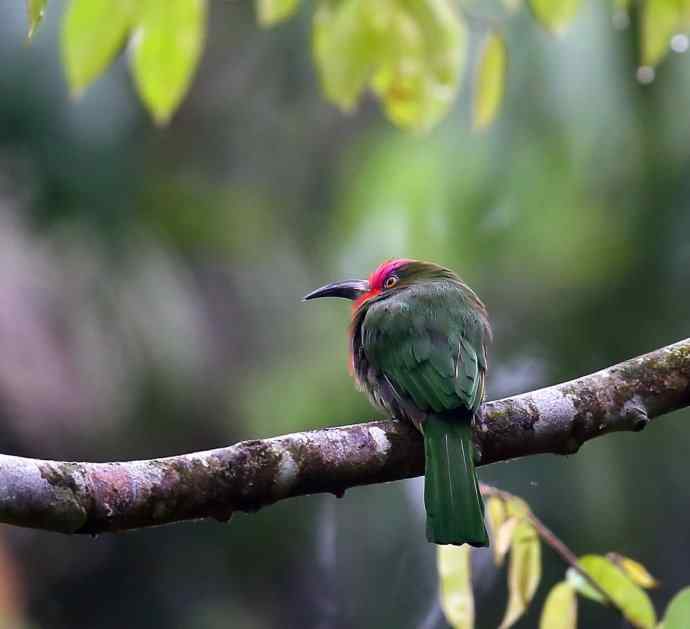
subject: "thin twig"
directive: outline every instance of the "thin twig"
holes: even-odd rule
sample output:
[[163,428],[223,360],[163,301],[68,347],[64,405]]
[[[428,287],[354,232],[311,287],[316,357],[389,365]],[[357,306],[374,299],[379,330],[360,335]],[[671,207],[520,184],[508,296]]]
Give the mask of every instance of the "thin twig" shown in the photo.
[[[536,516],[530,508],[527,516],[542,540],[556,552],[562,560],[570,566],[588,582],[604,599],[608,604],[617,607],[610,597],[602,588],[580,565],[576,555],[552,530],[547,527],[545,523]],[[507,501],[517,497],[512,494],[489,485],[483,484],[480,485],[481,494],[485,496],[495,496]]]

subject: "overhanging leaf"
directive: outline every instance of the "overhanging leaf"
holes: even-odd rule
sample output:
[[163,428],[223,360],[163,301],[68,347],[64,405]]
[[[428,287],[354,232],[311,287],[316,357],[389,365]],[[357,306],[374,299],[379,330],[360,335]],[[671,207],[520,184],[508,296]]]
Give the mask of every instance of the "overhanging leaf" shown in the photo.
[[27,40],[31,40],[36,30],[44,16],[47,3],[47,0],[26,0],[26,5],[28,24]]
[[78,94],[105,70],[122,46],[130,26],[132,17],[132,0],[71,0],[64,16],[61,37],[61,47],[62,57],[69,85],[73,94]]
[[518,524],[513,535],[508,576],[509,597],[507,609],[499,629],[507,629],[515,623],[524,613],[536,592],[541,576],[541,549],[539,537],[532,524],[527,520],[523,519]]
[[474,603],[471,579],[470,547],[466,545],[458,546],[444,545],[438,546],[437,557],[438,568],[440,583],[440,600],[442,609],[448,621],[454,629],[474,629]]
[[256,0],[257,18],[260,25],[264,27],[269,27],[287,19],[295,13],[299,5],[299,0]]
[[[345,111],[351,111],[355,106],[373,71],[380,33],[365,20],[366,12],[365,3],[361,0],[344,0],[337,2],[330,0],[322,0],[314,13],[313,24],[313,53],[326,98]],[[386,1],[384,8],[391,3]]]
[[671,37],[677,32],[687,26],[689,6],[687,0],[645,0],[642,7],[640,31],[641,66],[655,66],[665,57],[668,51]]
[[137,87],[143,101],[159,124],[166,124],[187,92],[202,51],[206,29],[206,0],[143,0],[139,10],[134,39],[134,50],[132,60],[132,67]]
[[[382,100],[388,117],[401,127],[416,130],[428,130],[447,114],[457,95],[466,58],[467,39],[466,28],[451,0],[418,0],[414,2],[395,0],[396,9],[389,27],[386,31],[380,65],[372,81],[372,87]],[[368,4],[374,10],[374,2]]]
[[642,564],[628,557],[615,553],[608,553],[606,557],[617,566],[635,583],[641,587],[647,589],[658,587],[659,583]]
[[448,112],[457,94],[466,52],[466,34],[464,25],[450,0],[377,0],[321,0],[314,16],[313,45],[315,58],[326,97],[345,111],[352,111],[365,88],[370,87],[380,99],[389,118],[401,127],[419,130],[430,128]]
[[575,629],[577,624],[577,601],[574,588],[568,582],[560,582],[552,588],[547,597],[541,615],[539,629]]
[[504,40],[498,33],[493,32],[488,35],[484,43],[476,73],[474,99],[473,122],[475,128],[484,129],[491,125],[499,109],[503,97],[508,56]]
[[599,555],[586,555],[578,560],[580,567],[595,581],[631,624],[642,629],[652,629],[656,624],[656,614],[649,598],[645,592],[631,580],[608,559]]
[[561,34],[576,15],[578,9],[580,4],[580,0],[530,0],[530,6],[535,16],[545,29],[556,34]]
[[664,629],[687,629],[690,625],[690,587],[686,587],[679,591],[670,602],[665,613],[662,624]]

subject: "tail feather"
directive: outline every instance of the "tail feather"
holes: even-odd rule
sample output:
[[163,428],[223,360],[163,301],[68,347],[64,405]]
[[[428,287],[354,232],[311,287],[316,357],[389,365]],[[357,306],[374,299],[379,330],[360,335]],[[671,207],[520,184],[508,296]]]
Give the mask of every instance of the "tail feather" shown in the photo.
[[456,418],[448,418],[431,415],[424,421],[425,467],[425,504],[427,516],[427,540],[437,544],[469,544],[473,546],[488,546],[489,541],[484,522],[484,505],[480,493],[474,465],[470,421]]

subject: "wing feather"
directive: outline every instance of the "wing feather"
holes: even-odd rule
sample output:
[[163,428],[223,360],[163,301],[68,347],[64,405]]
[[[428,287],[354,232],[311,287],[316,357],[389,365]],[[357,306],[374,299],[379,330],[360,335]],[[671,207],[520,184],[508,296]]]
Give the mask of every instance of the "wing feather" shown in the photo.
[[486,327],[480,318],[469,311],[466,304],[446,286],[441,290],[426,290],[422,287],[411,287],[370,306],[362,322],[361,349],[371,367],[382,374],[402,409],[412,402],[418,411],[438,413],[461,408],[474,412],[482,401],[484,387]]

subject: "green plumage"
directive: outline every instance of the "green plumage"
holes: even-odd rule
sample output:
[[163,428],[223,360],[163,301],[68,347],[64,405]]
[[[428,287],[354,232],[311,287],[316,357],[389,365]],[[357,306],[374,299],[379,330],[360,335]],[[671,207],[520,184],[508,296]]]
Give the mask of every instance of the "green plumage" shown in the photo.
[[449,270],[427,263],[407,261],[405,265],[395,269],[395,287],[364,301],[354,313],[352,331],[353,364],[357,381],[375,403],[394,416],[410,419],[424,434],[426,464],[425,477],[425,504],[427,511],[427,538],[439,544],[456,544],[489,545],[483,518],[483,503],[479,493],[474,466],[471,433],[471,421],[483,398],[486,366],[485,346],[491,335],[485,308],[474,292]]
[[427,540],[437,544],[450,544],[467,543],[474,546],[486,546],[489,542],[484,522],[483,502],[479,493],[472,454],[471,423],[432,415],[427,418],[424,424],[425,466],[425,490],[424,495],[427,518]]

